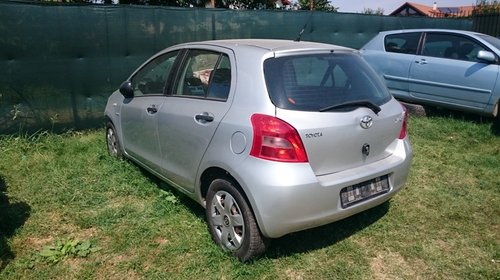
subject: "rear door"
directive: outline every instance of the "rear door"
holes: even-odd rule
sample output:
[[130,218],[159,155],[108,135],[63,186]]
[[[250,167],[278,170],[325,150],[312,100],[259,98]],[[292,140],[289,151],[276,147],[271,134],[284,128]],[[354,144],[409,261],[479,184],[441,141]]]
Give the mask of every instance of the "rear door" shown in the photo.
[[131,157],[156,171],[160,171],[161,159],[158,131],[158,113],[164,105],[166,97],[163,92],[165,88],[174,63],[177,57],[178,52],[176,51],[161,55],[153,59],[143,67],[132,77],[131,81],[134,91],[134,97],[125,99],[121,107],[121,122],[123,134],[123,145],[127,154]]
[[194,192],[194,183],[200,162],[219,124],[230,107],[229,95],[232,84],[234,57],[228,50],[214,48],[210,50],[192,49],[188,51],[178,73],[178,77],[171,93],[163,105],[159,114],[159,124],[158,128],[162,158],[162,174],[189,192]]
[[316,175],[324,175],[364,165],[387,157],[396,143],[402,124],[402,107],[390,95],[377,76],[359,56],[349,53],[335,53],[328,55],[287,56],[272,60],[266,61],[266,79],[274,104],[278,107],[277,116],[294,126],[300,134],[308,155],[309,161]]
[[[386,82],[387,86],[395,96],[403,98],[408,95],[409,88],[408,77],[410,68],[414,62],[422,32],[412,32],[408,33],[402,33],[390,34],[384,37],[382,42],[377,46],[373,46],[363,51],[363,56],[372,66],[378,72],[382,75]],[[376,47],[376,51],[372,49]]]
[[498,65],[486,63],[477,59],[477,53],[481,50],[488,50],[479,43],[466,35],[434,32],[427,32],[421,55],[417,56],[410,70],[410,91],[412,96],[418,99],[432,102],[436,104],[443,103],[463,107],[481,109],[485,108],[490,98],[497,79],[498,71]]

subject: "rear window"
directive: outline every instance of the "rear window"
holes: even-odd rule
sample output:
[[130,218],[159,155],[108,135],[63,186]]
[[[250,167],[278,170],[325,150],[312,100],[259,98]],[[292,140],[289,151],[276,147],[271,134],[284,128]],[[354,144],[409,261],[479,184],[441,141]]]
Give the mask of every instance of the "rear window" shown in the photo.
[[[366,100],[379,106],[390,100],[390,95],[380,79],[359,55],[351,53],[331,53],[329,54],[319,54],[288,56],[268,59],[264,62],[264,72],[267,86],[271,99],[275,106],[284,109],[307,111],[319,111],[323,108],[340,104]],[[345,110],[356,109],[341,107]]]
[[385,49],[387,52],[391,52],[409,54],[416,54],[419,41],[421,36],[421,32],[414,32],[410,33],[399,33],[387,35],[384,40]]

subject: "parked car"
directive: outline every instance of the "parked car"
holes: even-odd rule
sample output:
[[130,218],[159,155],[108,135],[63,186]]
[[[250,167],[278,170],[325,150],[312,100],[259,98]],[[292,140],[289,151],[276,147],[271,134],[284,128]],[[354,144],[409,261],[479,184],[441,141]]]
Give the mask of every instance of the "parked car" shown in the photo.
[[361,50],[363,56],[373,68],[383,76],[390,91],[395,97],[401,100],[415,103],[431,105],[474,113],[489,116],[497,116],[500,97],[500,39],[484,34],[460,30],[424,29],[407,29],[381,32],[365,45]]
[[168,48],[155,55],[138,68],[120,88],[110,96],[105,110],[107,147],[111,155],[130,159],[179,190],[205,207],[208,227],[214,241],[243,262],[264,252],[271,238],[333,222],[383,203],[395,195],[404,186],[411,163],[412,153],[406,130],[407,115],[402,105],[391,96],[380,79],[355,50],[327,44],[278,40],[253,40],[249,39],[187,43]]

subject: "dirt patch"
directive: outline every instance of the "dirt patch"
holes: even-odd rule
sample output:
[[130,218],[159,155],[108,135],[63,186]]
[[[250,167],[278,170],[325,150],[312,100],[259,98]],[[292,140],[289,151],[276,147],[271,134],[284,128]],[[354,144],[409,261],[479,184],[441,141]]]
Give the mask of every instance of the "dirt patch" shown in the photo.
[[390,252],[384,251],[379,253],[370,261],[370,266],[372,273],[373,279],[382,280],[405,279],[424,279],[417,273],[421,270],[422,266],[414,263],[410,263],[406,260],[399,253],[395,252]]

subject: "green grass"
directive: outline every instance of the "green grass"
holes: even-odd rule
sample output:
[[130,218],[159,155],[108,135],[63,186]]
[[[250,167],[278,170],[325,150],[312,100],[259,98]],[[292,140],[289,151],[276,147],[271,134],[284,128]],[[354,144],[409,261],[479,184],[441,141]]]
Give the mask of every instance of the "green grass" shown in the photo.
[[0,279],[206,279],[500,279],[500,138],[492,132],[491,123],[442,117],[410,118],[409,130],[414,150],[414,160],[406,188],[388,203],[347,219],[322,227],[289,235],[275,240],[262,258],[243,264],[222,252],[212,242],[205,224],[203,208],[151,176],[130,162],[113,160],[106,154],[103,130],[67,133],[62,135],[40,133],[33,136],[5,136],[0,138]]

